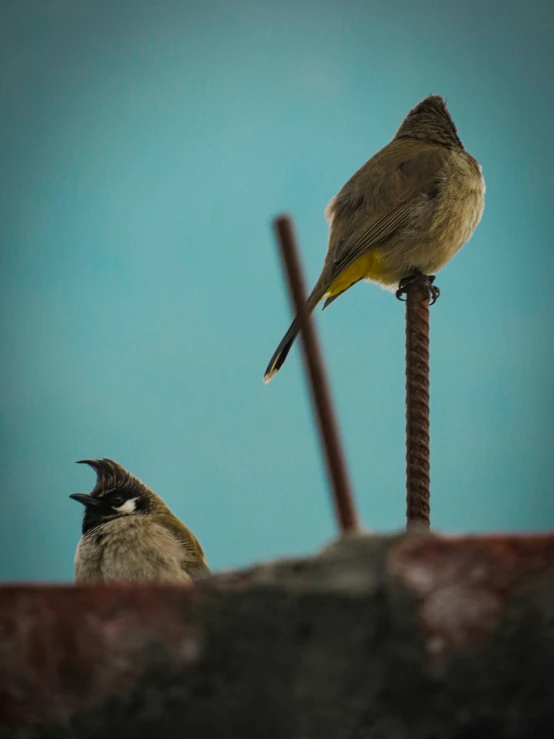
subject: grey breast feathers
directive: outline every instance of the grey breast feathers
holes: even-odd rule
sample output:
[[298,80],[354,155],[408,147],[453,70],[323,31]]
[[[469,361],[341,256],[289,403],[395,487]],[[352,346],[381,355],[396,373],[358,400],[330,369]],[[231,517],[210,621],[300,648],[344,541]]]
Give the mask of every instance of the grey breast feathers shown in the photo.
[[191,580],[191,574],[188,569],[190,557],[179,540],[172,531],[154,516],[124,516],[107,522],[91,531],[82,538],[77,549],[75,567],[77,581],[135,580],[145,580],[182,582]]

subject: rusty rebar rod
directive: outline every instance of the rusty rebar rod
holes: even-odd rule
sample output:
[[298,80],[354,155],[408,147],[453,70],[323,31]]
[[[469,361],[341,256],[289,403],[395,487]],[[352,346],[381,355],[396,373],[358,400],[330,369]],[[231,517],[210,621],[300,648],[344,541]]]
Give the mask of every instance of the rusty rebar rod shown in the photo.
[[353,531],[359,528],[357,515],[349,481],[345,460],[340,441],[340,436],[317,336],[310,314],[306,307],[306,293],[302,270],[292,222],[289,216],[283,215],[274,219],[274,227],[287,280],[290,298],[299,322],[303,357],[321,442],[332,491],[334,506],[341,532]]
[[430,456],[429,433],[429,316],[430,286],[427,278],[422,278],[411,283],[405,288],[406,298],[406,432],[407,436],[406,451],[407,475],[407,529],[430,529]]

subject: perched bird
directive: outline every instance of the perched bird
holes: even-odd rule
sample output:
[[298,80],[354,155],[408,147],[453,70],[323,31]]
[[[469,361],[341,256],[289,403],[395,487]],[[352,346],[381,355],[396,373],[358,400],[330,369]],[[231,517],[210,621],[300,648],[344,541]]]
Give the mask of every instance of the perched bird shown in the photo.
[[[325,298],[323,309],[360,280],[376,283],[387,289],[396,290],[398,298],[411,281],[426,277],[434,301],[438,295],[438,288],[431,286],[435,276],[471,237],[483,215],[485,187],[481,165],[465,150],[443,99],[435,94],[424,99],[409,112],[391,141],[363,165],[348,181],[327,206],[326,216],[330,224],[328,248],[321,273],[307,301],[307,307],[310,312]],[[266,384],[280,370],[299,331],[296,317],[270,360],[264,376]]]
[[160,497],[116,462],[105,458],[98,460],[80,460],[96,470],[97,482],[91,494],[77,493],[69,496],[85,506],[82,528],[82,536],[77,547],[75,558],[76,582],[91,582],[121,580],[148,580],[172,582],[187,582],[210,572],[201,545],[191,531],[178,520]]

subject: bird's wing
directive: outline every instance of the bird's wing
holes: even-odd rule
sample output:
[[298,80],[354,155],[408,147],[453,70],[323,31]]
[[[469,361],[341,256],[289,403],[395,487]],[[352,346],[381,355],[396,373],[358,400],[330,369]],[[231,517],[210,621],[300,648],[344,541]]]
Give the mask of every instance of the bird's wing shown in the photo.
[[367,194],[349,202],[346,186],[337,197],[337,216],[342,219],[351,210],[352,221],[359,224],[334,245],[332,257],[333,263],[332,275],[336,276],[369,250],[386,243],[413,221],[413,207],[422,197],[434,202],[439,192],[439,183],[444,177],[445,165],[449,152],[440,146],[426,149],[415,154],[411,152],[393,164],[386,177],[377,177],[378,181],[369,184]]
[[210,570],[207,564],[204,552],[198,540],[192,532],[178,519],[172,515],[158,515],[159,523],[165,527],[178,542],[182,552],[183,569],[195,575],[210,574]]
[[342,242],[338,246],[333,262],[333,274],[337,275],[348,267],[367,251],[391,239],[395,234],[409,223],[411,212],[411,202],[407,201],[391,211],[373,219],[367,219]]

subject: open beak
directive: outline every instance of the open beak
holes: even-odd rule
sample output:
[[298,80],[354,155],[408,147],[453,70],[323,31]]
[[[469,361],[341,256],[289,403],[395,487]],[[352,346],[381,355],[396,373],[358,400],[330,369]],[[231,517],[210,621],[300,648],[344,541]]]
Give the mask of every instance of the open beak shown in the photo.
[[90,494],[76,493],[69,496],[71,498],[81,503],[86,506],[97,506],[100,502],[98,499],[93,497]]

